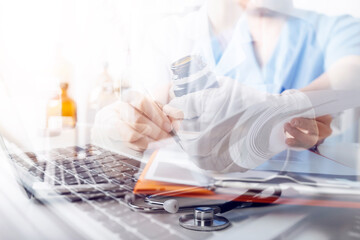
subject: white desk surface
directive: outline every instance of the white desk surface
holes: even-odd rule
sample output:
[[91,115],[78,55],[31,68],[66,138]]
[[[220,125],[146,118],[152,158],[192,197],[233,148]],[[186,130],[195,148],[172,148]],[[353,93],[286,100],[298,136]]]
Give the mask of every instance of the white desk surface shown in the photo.
[[[354,216],[360,216],[360,209],[345,209],[318,207],[292,206],[290,205],[275,205],[269,207],[234,210],[224,215],[232,222],[232,226],[224,231],[209,233],[190,232],[187,230],[182,230],[184,236],[190,239],[234,239],[234,237],[245,239],[304,239],[349,239],[348,229],[352,228],[355,221]],[[0,239],[80,239],[87,236],[81,235],[67,224],[53,214],[44,206],[39,204],[35,200],[30,200],[24,195],[14,179],[10,167],[6,162],[2,152],[0,155]],[[158,219],[162,219],[175,228],[180,228],[176,220],[180,214],[175,215],[153,216]],[[337,150],[332,149],[335,155],[339,153]]]

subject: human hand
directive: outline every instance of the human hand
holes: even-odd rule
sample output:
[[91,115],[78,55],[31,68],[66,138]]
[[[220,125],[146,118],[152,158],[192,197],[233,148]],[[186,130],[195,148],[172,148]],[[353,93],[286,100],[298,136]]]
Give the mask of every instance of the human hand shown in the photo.
[[[288,145],[309,148],[327,137],[331,133],[326,133],[326,126],[331,124],[327,122],[328,116],[314,120],[314,112],[307,96],[298,90],[287,91],[280,95],[268,94],[254,90],[244,85],[237,86],[233,85],[225,91],[220,83],[220,88],[208,89],[194,93],[172,100],[168,105],[164,107],[164,111],[175,118],[182,119],[181,128],[185,132],[178,132],[184,148],[195,163],[201,168],[214,171],[228,171],[239,170],[234,168],[233,162],[242,169],[253,169],[287,148],[284,139],[284,124],[291,121],[293,125],[286,125],[289,133],[293,133],[295,138],[287,140]],[[200,128],[200,133],[194,137],[188,136],[183,124],[191,121],[205,123],[205,128]]]
[[104,134],[114,141],[120,141],[130,148],[137,151],[145,151],[148,147],[149,143],[170,137],[169,133],[172,128],[170,121],[162,111],[159,105],[152,100],[137,92],[129,92],[124,97],[124,101],[119,101],[103,109],[96,115],[95,126],[100,127],[103,135]]
[[332,131],[330,125],[332,121],[331,115],[326,115],[314,119],[304,118],[293,118],[290,122],[285,124],[284,128],[287,133],[292,136],[288,138],[285,141],[286,144],[291,147],[298,147],[308,149],[314,146],[322,143],[325,139],[331,135]]

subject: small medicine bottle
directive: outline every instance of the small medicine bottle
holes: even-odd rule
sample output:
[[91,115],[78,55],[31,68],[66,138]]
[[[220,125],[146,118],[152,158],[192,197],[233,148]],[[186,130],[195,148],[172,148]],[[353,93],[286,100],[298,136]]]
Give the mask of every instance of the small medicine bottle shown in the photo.
[[68,96],[68,92],[69,83],[60,83],[60,93],[49,100],[47,107],[47,128],[50,129],[73,128],[76,126],[77,117],[77,113],[76,104],[74,100]]

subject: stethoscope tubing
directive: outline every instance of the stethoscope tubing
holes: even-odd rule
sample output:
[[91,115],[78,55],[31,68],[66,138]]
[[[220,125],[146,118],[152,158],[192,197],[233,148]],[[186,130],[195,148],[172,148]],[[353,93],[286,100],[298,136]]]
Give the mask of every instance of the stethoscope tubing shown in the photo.
[[[207,205],[210,207],[214,208],[215,214],[219,213],[221,214],[232,210],[238,207],[249,207],[258,206],[256,207],[264,206],[268,206],[269,204],[273,204],[276,200],[280,198],[282,192],[280,187],[275,187],[274,192],[270,197],[264,198],[260,198],[255,196],[261,193],[267,189],[258,190],[260,189],[250,189],[236,199],[241,199],[242,195],[249,199],[249,196],[254,196],[254,201],[256,198],[257,202],[243,201],[229,201],[222,204],[214,205]],[[139,206],[132,202],[128,202],[128,206],[135,211],[139,212],[148,213],[161,213],[168,212],[164,208],[162,202],[158,202],[150,201],[151,197],[158,196],[160,195],[150,195],[150,196],[143,198],[145,203],[149,204],[149,206]],[[194,208],[199,207],[204,205],[195,205],[193,206],[179,207],[179,212],[191,212]],[[245,206],[244,203],[248,203]]]

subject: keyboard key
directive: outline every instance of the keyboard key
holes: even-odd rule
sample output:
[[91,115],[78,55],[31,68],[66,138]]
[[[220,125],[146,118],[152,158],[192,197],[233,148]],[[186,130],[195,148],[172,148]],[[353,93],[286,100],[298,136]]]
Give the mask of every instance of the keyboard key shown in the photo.
[[74,177],[70,177],[72,178],[68,178],[64,180],[66,184],[70,185],[74,185],[78,184],[78,182],[76,178]]
[[121,159],[121,161],[125,163],[138,168],[139,166],[140,168],[140,163],[141,165],[140,161],[128,158],[126,159]]
[[62,178],[61,175],[55,175],[54,177],[56,181],[62,182]]
[[109,152],[105,152],[101,153],[99,156],[98,154],[99,159],[103,159],[107,157],[114,155],[113,154]]
[[73,176],[75,175],[68,172],[64,172],[63,175],[64,173],[64,178],[66,179],[75,177]]
[[99,175],[100,174],[104,173],[101,167],[97,168],[95,168],[90,170],[91,174]]
[[120,180],[115,179],[111,179],[110,182],[113,184],[122,185],[124,182]]
[[55,175],[60,175],[61,174],[60,169],[58,166],[55,166]]
[[114,171],[110,171],[103,174],[103,175],[108,178],[114,178],[122,176],[122,173],[121,173]]
[[130,170],[123,173],[129,175],[131,176],[133,176],[138,173],[139,173],[139,170],[131,169],[133,170]]
[[61,185],[61,181],[57,180],[54,180],[54,185],[59,186],[57,185]]
[[87,164],[91,164],[95,161],[93,160],[85,159],[83,160],[84,164],[89,165]]
[[111,157],[105,157],[104,159],[100,159],[99,162],[103,164],[108,163],[110,163],[115,161],[115,158]]
[[131,181],[131,178],[130,177],[123,174],[120,175],[116,177],[111,179],[111,181],[116,183],[117,184],[123,184]]
[[95,163],[91,163],[93,164],[87,164],[86,167],[88,169],[92,169],[99,168],[99,165]]
[[113,157],[117,160],[122,160],[129,159],[129,157],[124,156],[117,154],[113,155]]
[[78,173],[87,172],[88,170],[83,167],[79,166],[75,167],[76,172]]
[[109,195],[115,198],[125,197],[125,196],[128,192],[129,191],[122,189],[118,189],[120,190],[114,190],[106,191]]
[[98,189],[105,191],[115,190],[119,190],[123,189],[119,186],[115,184],[107,183],[109,184],[102,184],[97,186],[97,188],[100,188]]
[[124,198],[128,192],[129,191],[125,192],[121,192],[109,193],[110,196],[114,198]]
[[94,179],[94,180],[97,184],[104,183],[108,183],[108,181],[104,178],[100,176],[96,176],[92,178]]
[[74,195],[64,195],[65,199],[71,202],[81,201],[83,200],[79,197]]
[[98,192],[94,192],[96,193],[82,193],[81,196],[86,199],[88,200],[92,200],[96,199],[103,198],[105,197],[104,193]]
[[75,159],[73,160],[72,161],[73,165],[76,166],[81,166],[85,164],[82,160]]
[[122,172],[130,171],[134,170],[132,168],[125,165],[120,165],[122,166],[113,167],[112,169],[115,171],[123,173]]
[[64,169],[68,170],[73,168],[73,167],[72,163],[67,163],[62,165]]
[[108,172],[113,171],[113,169],[109,167],[103,166],[101,166],[101,168],[104,173]]
[[37,175],[38,177],[38,169],[37,168],[33,166],[33,167],[30,168],[29,171],[30,174],[36,177]]
[[90,175],[86,172],[80,172],[82,173],[78,173],[77,176],[82,179],[86,179],[90,178]]
[[76,189],[72,191],[79,193],[86,192],[95,192],[97,191],[95,187],[94,189],[94,187],[87,184],[88,185],[84,185],[82,186],[80,185],[76,186]]
[[[89,173],[93,178],[99,176],[99,174],[95,173],[96,172],[89,171]],[[101,177],[102,176],[100,176],[100,177]]]
[[67,180],[64,182],[68,185],[76,185],[80,183],[75,179],[71,179],[73,180]]
[[84,180],[80,179],[78,180],[79,182],[79,184],[86,184],[88,183]]
[[114,162],[105,163],[104,165],[108,167],[112,167],[111,168],[119,166],[124,166],[124,164],[118,161],[114,161]]
[[86,178],[88,179],[82,179],[88,184],[94,184],[94,181],[90,178]]
[[95,156],[91,156],[86,158],[86,160],[95,161],[100,160],[99,156],[97,155]]

